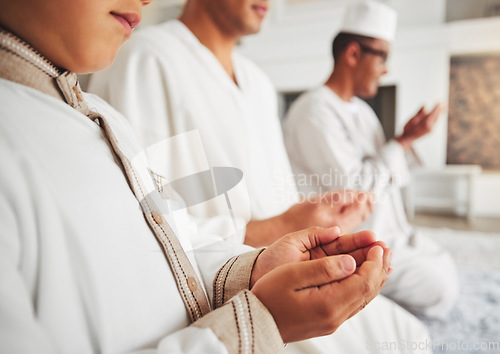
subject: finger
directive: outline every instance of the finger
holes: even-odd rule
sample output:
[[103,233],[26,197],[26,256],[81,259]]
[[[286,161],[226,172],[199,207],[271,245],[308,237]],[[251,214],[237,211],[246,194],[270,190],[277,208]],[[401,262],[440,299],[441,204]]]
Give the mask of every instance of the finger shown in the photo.
[[444,104],[442,102],[438,102],[440,103],[437,103],[433,109],[432,108],[431,114],[435,114],[439,115],[444,109]]
[[331,191],[324,194],[323,195],[322,201],[329,203],[335,203],[339,204],[348,205],[359,202],[363,202],[370,198],[371,192],[366,191],[352,190],[338,190],[336,191]]
[[439,102],[441,103],[437,103],[441,105],[441,112],[439,113],[447,113],[449,107],[448,106],[448,105],[443,102]]
[[[369,279],[378,279],[379,283],[372,283],[372,286],[378,287],[382,288],[386,281],[388,277],[387,270],[389,269],[384,267],[385,265],[389,264],[389,252],[385,252],[383,248],[377,245],[378,246],[371,247],[366,256],[366,260],[358,269],[358,274],[366,277]],[[389,249],[386,250],[390,251]]]
[[426,115],[426,111],[424,106],[423,105],[411,120],[410,118],[410,122],[416,122],[420,121],[422,117]]
[[384,269],[384,258],[388,256],[388,252],[386,255],[384,248],[379,245],[374,246],[369,248],[366,257],[366,261],[359,267],[357,271],[357,275],[364,278],[366,282],[368,288],[364,290],[366,294],[371,291],[380,291],[387,278],[387,269]]
[[294,245],[299,250],[302,252],[306,252],[316,247],[331,243],[340,237],[341,231],[338,226],[334,226],[329,228],[313,227],[290,234],[286,235],[286,239],[284,240]]
[[356,190],[345,190],[343,194],[345,203],[348,204],[357,202],[361,200],[365,199],[368,192]]
[[332,282],[339,281],[353,274],[356,268],[355,260],[351,256],[345,255],[339,255],[341,256],[324,257],[324,258],[308,261],[287,264],[283,267],[288,267],[287,271],[290,282],[295,289],[296,290],[300,290],[313,287],[318,287]]
[[365,220],[367,216],[371,213],[373,209],[372,198],[374,198],[374,195],[370,193],[371,194],[366,193],[356,204],[359,208],[360,212],[363,212],[364,214],[363,220]]
[[[342,215],[340,216],[344,217],[348,216],[350,214],[356,214],[363,213],[365,209],[369,209],[369,201],[367,200],[365,201],[356,201],[350,204],[345,206],[342,210]],[[364,199],[366,197],[360,197]]]
[[346,194],[350,192],[342,189],[338,189],[340,190],[330,190],[322,194],[318,194],[312,197],[312,201],[313,200],[320,203],[329,203],[327,204],[336,203],[340,204],[346,202]]
[[[383,248],[384,252],[384,258],[386,254],[386,251],[389,255],[390,253],[390,259],[388,259],[388,265],[390,265],[390,260],[392,260],[392,250],[389,249],[383,241],[378,241],[373,244],[363,248],[347,253],[354,258],[358,267],[367,260],[367,255],[370,249],[375,246],[379,246]],[[384,268],[388,268],[385,263],[384,264]]]
[[353,204],[358,204],[369,203],[372,195],[372,193],[368,191],[363,191],[347,190],[349,191],[345,191],[344,196],[345,203],[350,205]]
[[376,242],[376,238],[375,234],[370,231],[363,231],[351,234],[343,235],[332,242],[326,245],[322,246],[323,250],[329,255],[344,254],[354,251],[354,250],[368,246]]
[[375,194],[373,193],[371,193],[369,197],[369,199],[367,203],[367,204],[369,208],[369,213],[371,214],[373,211],[374,206]]
[[363,191],[363,196],[367,199],[363,202],[368,206],[369,210],[369,213],[371,213],[373,209],[373,201],[375,200],[376,196],[375,192],[371,191],[365,191],[364,193]]
[[337,221],[342,230],[346,232],[350,232],[364,221],[370,215],[372,207],[370,202],[369,201],[365,202],[357,202],[352,204],[345,207],[342,211],[337,217]]
[[383,248],[377,245],[375,245],[369,249],[366,258],[366,260],[375,263],[381,267],[383,266],[383,258],[384,252]]
[[430,115],[432,118],[432,122],[433,124],[437,121],[443,110],[444,106],[442,103],[438,103],[433,109],[430,114]]
[[336,299],[337,311],[336,315],[345,319],[348,319],[365,307],[381,290],[387,278],[387,273],[382,269],[383,257],[383,250],[379,245],[371,248],[368,256],[370,260],[366,262],[360,267],[360,271],[340,281],[322,286],[320,290],[331,294],[332,297]]
[[387,271],[391,270],[392,273],[392,266],[393,252],[392,250],[388,248],[384,248],[383,265],[384,270]]
[[321,195],[321,196],[317,201],[323,204],[328,204],[333,207],[334,205],[341,206],[351,203],[355,200],[354,196],[356,192],[355,191],[333,190],[325,193]]
[[[350,207],[347,210],[336,216],[335,222],[338,224],[342,231],[349,233],[362,222],[365,214],[362,209]],[[327,247],[326,251],[322,249],[328,256],[327,252],[332,248]]]

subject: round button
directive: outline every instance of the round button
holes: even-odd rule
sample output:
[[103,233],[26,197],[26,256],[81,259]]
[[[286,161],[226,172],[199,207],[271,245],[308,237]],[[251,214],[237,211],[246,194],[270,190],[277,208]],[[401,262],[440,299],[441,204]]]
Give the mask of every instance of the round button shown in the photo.
[[162,216],[161,215],[161,214],[154,212],[151,215],[155,222],[159,225],[163,224],[164,221]]
[[189,277],[187,280],[189,289],[193,292],[195,292],[197,290],[198,286],[196,281],[194,277]]

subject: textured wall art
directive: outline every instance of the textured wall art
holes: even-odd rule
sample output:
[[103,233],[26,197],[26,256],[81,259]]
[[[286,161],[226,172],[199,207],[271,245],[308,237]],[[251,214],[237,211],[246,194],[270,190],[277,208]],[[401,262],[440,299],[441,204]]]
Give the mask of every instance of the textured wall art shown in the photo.
[[485,169],[500,170],[500,53],[478,56],[459,56],[451,58],[450,93],[447,153],[447,164],[479,164]]

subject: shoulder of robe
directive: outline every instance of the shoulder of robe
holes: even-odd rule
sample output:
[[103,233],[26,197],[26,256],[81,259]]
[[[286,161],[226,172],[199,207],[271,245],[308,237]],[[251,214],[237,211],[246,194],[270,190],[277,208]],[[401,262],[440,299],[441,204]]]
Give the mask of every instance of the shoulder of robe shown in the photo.
[[256,63],[240,54],[236,51],[233,57],[237,63],[244,71],[245,75],[252,78],[252,82],[259,85],[259,89],[266,90],[264,94],[276,94],[276,89],[274,85],[269,77]]
[[371,122],[375,125],[379,125],[380,123],[375,112],[371,106],[365,101],[357,97],[354,97],[353,101],[357,103],[359,105],[361,114],[365,117],[367,117],[371,118]]
[[149,55],[153,55],[156,53],[163,55],[169,55],[169,53],[173,53],[181,47],[185,46],[181,37],[174,30],[176,24],[171,21],[170,21],[156,25],[148,26],[142,29],[137,30],[119,51],[118,56],[138,54],[139,55],[146,53]]
[[375,111],[372,108],[367,102],[360,98],[354,96],[353,101],[354,102],[360,106],[362,110],[366,112],[370,112],[371,114],[375,115]]
[[[35,117],[39,117],[45,112],[49,113],[58,111],[68,113],[75,110],[62,101],[31,87],[0,78],[0,96],[2,99],[2,103],[0,106],[0,127],[5,126],[22,126],[24,121],[28,121],[34,119],[42,119]],[[1,129],[2,133],[6,129]]]
[[298,97],[291,106],[286,119],[305,121],[322,121],[326,119],[330,120],[331,116],[331,108],[328,107],[333,103],[329,100],[324,87],[322,86],[305,92]]

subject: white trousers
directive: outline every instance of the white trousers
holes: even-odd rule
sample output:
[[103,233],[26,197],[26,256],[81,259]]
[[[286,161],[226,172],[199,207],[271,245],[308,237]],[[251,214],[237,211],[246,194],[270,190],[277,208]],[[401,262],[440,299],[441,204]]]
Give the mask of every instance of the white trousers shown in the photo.
[[432,353],[432,343],[425,325],[414,316],[390,300],[378,295],[374,300],[361,311],[343,324],[331,335],[288,344],[286,348],[286,353],[300,353],[304,354],[325,353],[352,354],[374,353],[381,354]]
[[393,248],[394,256],[392,263],[394,270],[381,293],[395,301],[413,313],[430,318],[442,319],[447,315],[455,303],[459,293],[459,282],[455,264],[449,253],[438,244],[429,238],[416,235],[412,241],[412,245],[401,245]]

